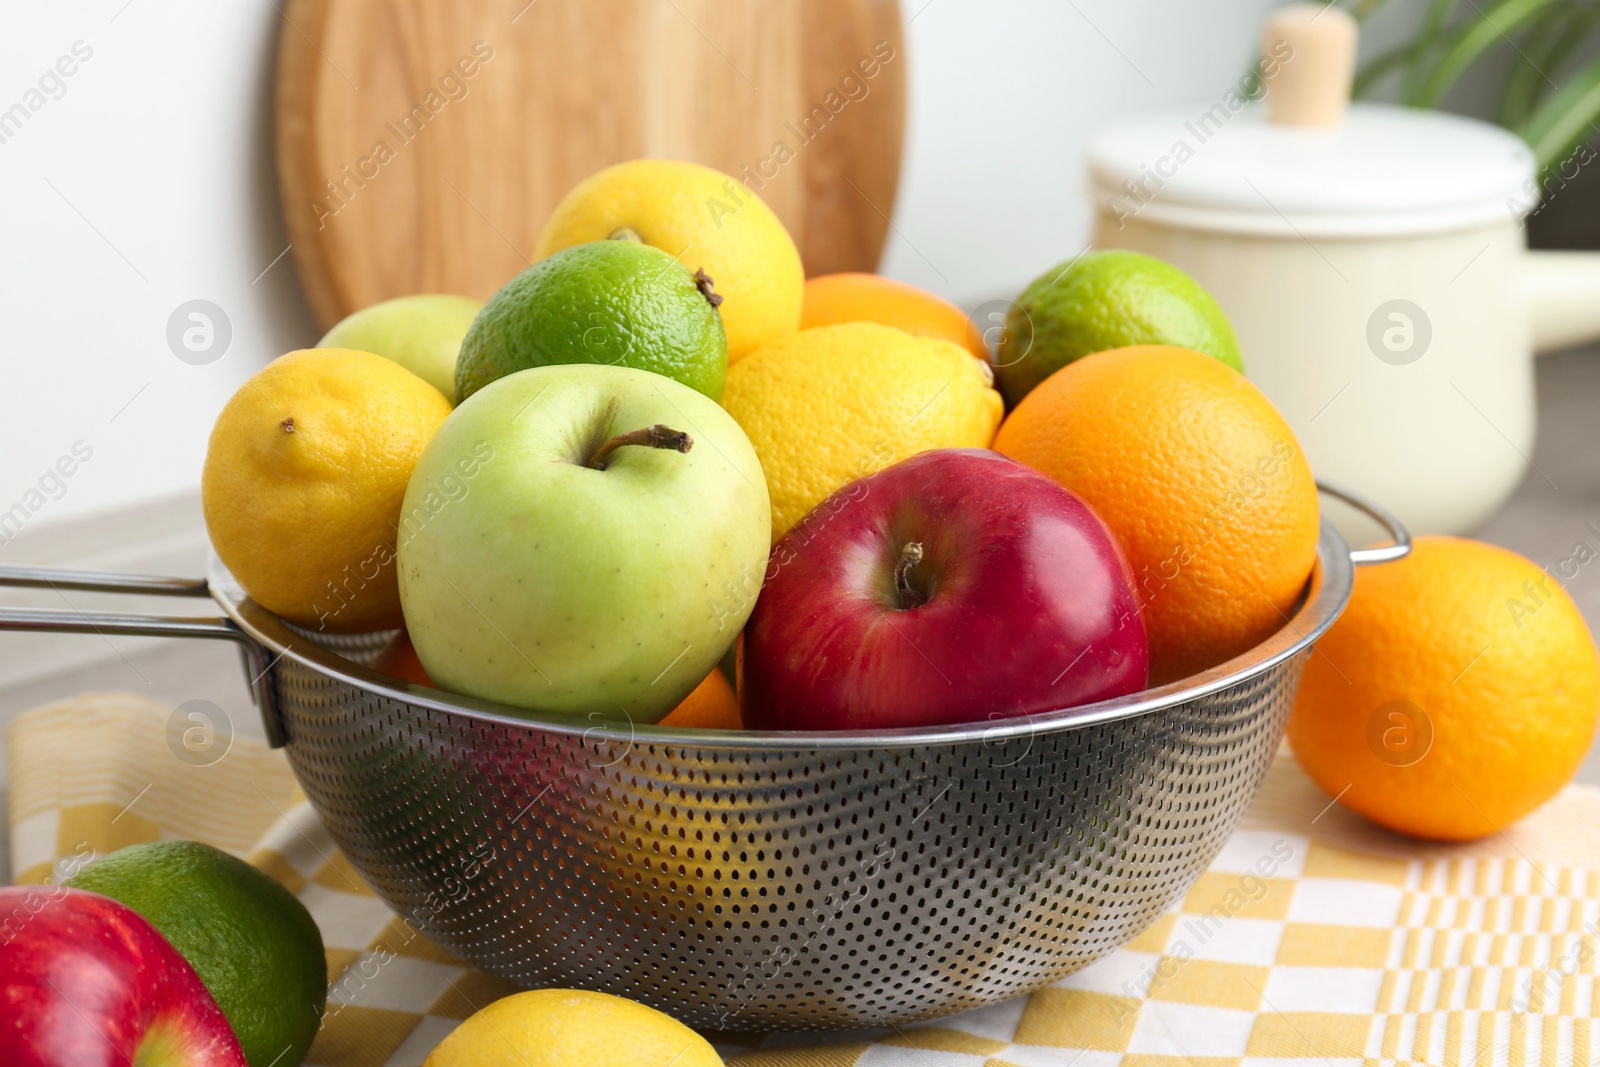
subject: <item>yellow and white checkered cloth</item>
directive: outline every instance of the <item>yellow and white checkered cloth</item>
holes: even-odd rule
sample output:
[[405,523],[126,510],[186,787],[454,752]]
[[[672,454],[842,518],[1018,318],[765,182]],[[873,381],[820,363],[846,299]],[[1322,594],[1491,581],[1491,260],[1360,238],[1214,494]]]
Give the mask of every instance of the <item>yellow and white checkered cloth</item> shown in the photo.
[[[1474,846],[1430,846],[1382,833],[1334,806],[1284,757],[1228,847],[1179,907],[1122,950],[1043,992],[898,1031],[717,1041],[739,1067],[1127,1067],[1418,1064],[1479,1067],[1600,1064],[1600,791],[1575,786],[1511,831]],[[332,981],[328,1011],[307,1063],[327,1067],[414,1067],[460,1020],[513,987],[467,967],[415,933],[374,897],[336,848],[299,792],[282,754],[240,738],[220,761],[201,768],[175,758],[165,739],[171,709],[127,694],[91,694],[21,715],[9,733],[11,860],[16,881],[42,881],[58,861],[160,838],[197,838],[246,857],[297,892],[323,930]]]

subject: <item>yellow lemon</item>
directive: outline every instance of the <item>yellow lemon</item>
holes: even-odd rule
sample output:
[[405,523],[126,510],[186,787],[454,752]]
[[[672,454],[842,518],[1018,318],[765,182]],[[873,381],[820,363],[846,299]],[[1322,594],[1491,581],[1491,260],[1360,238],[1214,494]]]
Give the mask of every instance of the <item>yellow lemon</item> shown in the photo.
[[282,355],[246,382],[218,415],[209,443],[202,478],[203,510],[212,545],[244,590],[258,603],[293,623],[330,632],[359,632],[399,627],[402,622],[394,562],[396,532],[406,486],[422,449],[452,409],[436,388],[396,363],[372,353],[346,349],[312,349]]
[[722,1067],[722,1061],[711,1045],[696,1032],[659,1011],[622,998],[601,993],[559,989],[525,991],[499,1000],[476,1012],[444,1039],[427,1058],[423,1067],[563,1067],[580,1064],[590,1067]]
[[573,245],[615,237],[641,240],[676,257],[692,272],[702,271],[722,301],[720,305],[730,364],[774,338],[794,331],[799,327],[804,293],[804,272],[797,248],[781,221],[757,195],[730,176],[710,168],[681,161],[640,159],[608,167],[575,186],[556,208],[542,232],[534,256],[540,259]]
[[915,337],[892,327],[859,322],[805,329],[768,344],[729,370],[722,403],[749,437],[766,475],[773,510],[772,531],[774,542],[836,489],[911,455],[938,447],[988,447],[1002,416],[1002,403],[987,364],[948,340]]

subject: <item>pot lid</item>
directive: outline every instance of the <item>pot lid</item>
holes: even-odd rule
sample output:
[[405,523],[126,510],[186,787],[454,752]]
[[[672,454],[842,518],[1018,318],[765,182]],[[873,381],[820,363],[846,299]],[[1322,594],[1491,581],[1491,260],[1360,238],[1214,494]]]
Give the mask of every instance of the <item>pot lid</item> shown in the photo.
[[1123,223],[1134,215],[1192,227],[1250,232],[1349,235],[1439,231],[1518,219],[1536,200],[1533,154],[1519,138],[1500,128],[1468,118],[1390,105],[1348,103],[1355,62],[1357,29],[1354,20],[1343,10],[1304,2],[1280,9],[1269,17],[1263,36],[1254,103],[1237,89],[1217,101],[1122,122],[1095,135],[1088,144],[1088,164],[1098,208]]
[[1298,229],[1326,234],[1427,232],[1515,219],[1534,205],[1534,158],[1523,141],[1505,130],[1467,118],[1384,105],[1354,104],[1338,125],[1322,127],[1272,123],[1263,104],[1247,104],[1234,113],[1221,103],[1210,109],[1194,107],[1136,118],[1099,132],[1088,142],[1088,161],[1097,207],[1117,218],[1142,215],[1211,228],[1256,232]]

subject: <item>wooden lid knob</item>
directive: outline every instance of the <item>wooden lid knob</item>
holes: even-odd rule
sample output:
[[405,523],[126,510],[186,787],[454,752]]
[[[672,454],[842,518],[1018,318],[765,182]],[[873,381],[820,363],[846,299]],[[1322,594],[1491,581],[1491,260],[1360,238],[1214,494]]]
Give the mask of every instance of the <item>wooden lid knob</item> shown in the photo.
[[1341,122],[1349,103],[1354,73],[1358,35],[1355,19],[1342,9],[1315,3],[1295,3],[1270,13],[1263,33],[1262,72],[1269,118],[1274,123],[1305,126],[1332,126]]

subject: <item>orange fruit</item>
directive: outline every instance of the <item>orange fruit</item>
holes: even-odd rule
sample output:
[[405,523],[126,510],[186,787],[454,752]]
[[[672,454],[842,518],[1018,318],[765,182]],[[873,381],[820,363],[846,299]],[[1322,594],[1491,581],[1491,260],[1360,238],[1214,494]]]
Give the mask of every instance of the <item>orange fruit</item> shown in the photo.
[[872,322],[897,328],[915,336],[943,339],[962,346],[979,358],[987,359],[989,354],[980,333],[963,312],[953,304],[920,288],[875,274],[855,272],[845,272],[814,277],[806,281],[800,329],[851,322]]
[[1150,644],[1152,685],[1162,684],[1216,665],[1253,647],[1283,625],[1302,593],[1314,563],[1319,527],[1318,500],[1312,474],[1290,427],[1271,404],[1245,377],[1213,357],[1171,346],[1135,346],[1100,352],[1074,361],[1043,380],[1002,423],[994,448],[1043,472],[1084,499],[1116,534],[1130,560]]
[[701,683],[675,708],[658,723],[664,726],[733,730],[742,729],[742,721],[734,691],[726,676],[720,668],[713,668]]
[[372,662],[372,669],[400,680],[423,686],[435,687],[422,665],[407,631],[402,629],[384,645]]
[[1406,559],[1358,569],[1350,604],[1317,645],[1304,672],[1288,731],[1294,753],[1307,774],[1345,806],[1390,829],[1440,840],[1469,840],[1502,830],[1555,795],[1574,776],[1593,740],[1600,703],[1600,655],[1577,607],[1553,577],[1516,553],[1490,545],[1448,537],[1423,537]]
[[253,600],[291,622],[327,632],[363,632],[402,626],[395,561],[397,528],[407,483],[425,445],[452,410],[440,391],[399,364],[372,353],[345,349],[312,349],[282,355],[244,383],[224,407],[211,431],[202,477],[202,503],[208,534],[221,560]]

